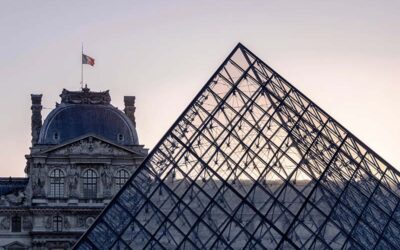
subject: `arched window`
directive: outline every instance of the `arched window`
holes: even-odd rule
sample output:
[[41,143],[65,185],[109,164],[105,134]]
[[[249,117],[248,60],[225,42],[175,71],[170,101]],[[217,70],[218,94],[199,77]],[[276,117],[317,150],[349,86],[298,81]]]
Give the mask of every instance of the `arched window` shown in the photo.
[[16,215],[12,217],[11,222],[11,231],[14,232],[21,232],[21,217],[17,215]]
[[85,198],[96,198],[97,196],[97,175],[95,171],[91,169],[89,169],[85,171],[83,175],[83,194]]
[[53,219],[53,230],[58,232],[62,231],[62,226],[63,220],[61,216],[57,215],[58,216],[54,216]]
[[123,169],[119,170],[118,170],[115,177],[115,181],[117,189],[119,189],[125,184],[129,177],[129,172]]
[[51,197],[64,197],[64,185],[65,177],[63,171],[59,169],[55,169],[51,172],[50,177],[50,191]]

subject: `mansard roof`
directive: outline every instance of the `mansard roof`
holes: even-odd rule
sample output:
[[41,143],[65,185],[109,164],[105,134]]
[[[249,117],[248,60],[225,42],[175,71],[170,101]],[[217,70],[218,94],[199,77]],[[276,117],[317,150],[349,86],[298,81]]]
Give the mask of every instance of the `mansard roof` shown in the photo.
[[61,103],[56,106],[46,118],[40,132],[38,144],[61,144],[67,141],[89,133],[95,134],[121,145],[138,145],[139,142],[135,126],[125,113],[110,104],[111,99],[108,91],[100,92],[94,92],[86,87],[79,91],[69,91],[64,89],[61,94]]
[[28,184],[29,178],[17,177],[0,177],[0,195],[5,195],[10,193],[24,190]]

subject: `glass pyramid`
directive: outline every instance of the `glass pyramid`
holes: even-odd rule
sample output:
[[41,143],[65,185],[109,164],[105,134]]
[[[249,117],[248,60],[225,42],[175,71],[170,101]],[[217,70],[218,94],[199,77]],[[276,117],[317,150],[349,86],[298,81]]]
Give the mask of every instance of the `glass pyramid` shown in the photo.
[[245,47],[239,43],[152,151],[147,158],[76,245],[75,249],[297,249],[394,249],[400,246],[399,172],[389,164]]

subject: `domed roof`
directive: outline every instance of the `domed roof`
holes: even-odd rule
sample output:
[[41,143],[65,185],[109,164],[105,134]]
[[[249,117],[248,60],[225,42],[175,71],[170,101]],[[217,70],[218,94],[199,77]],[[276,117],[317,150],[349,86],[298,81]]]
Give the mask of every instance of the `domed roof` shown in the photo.
[[127,115],[110,104],[111,99],[108,91],[102,92],[91,92],[87,87],[80,91],[69,91],[64,89],[61,95],[62,101],[46,118],[40,132],[38,144],[61,144],[72,139],[77,138],[86,134],[96,135],[121,145],[136,145],[139,143],[137,133],[134,125]]

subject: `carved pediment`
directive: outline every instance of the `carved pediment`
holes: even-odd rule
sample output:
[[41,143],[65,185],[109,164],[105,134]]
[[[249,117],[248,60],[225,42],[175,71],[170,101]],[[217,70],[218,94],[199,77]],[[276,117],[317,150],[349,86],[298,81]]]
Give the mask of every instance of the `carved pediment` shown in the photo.
[[118,146],[111,144],[99,139],[92,137],[87,137],[71,143],[60,147],[53,150],[48,151],[49,154],[54,155],[68,155],[72,154],[79,155],[79,154],[86,155],[98,155],[119,156],[132,155],[133,153]]
[[81,91],[69,91],[65,89],[64,88],[60,96],[61,98],[61,103],[76,104],[101,104],[105,105],[110,104],[110,99],[111,101],[110,95],[108,90],[103,92],[96,92],[90,91],[90,89],[86,87],[81,89],[83,90]]
[[21,243],[17,241],[15,241],[9,244],[4,246],[6,250],[7,249],[26,249],[26,246]]

